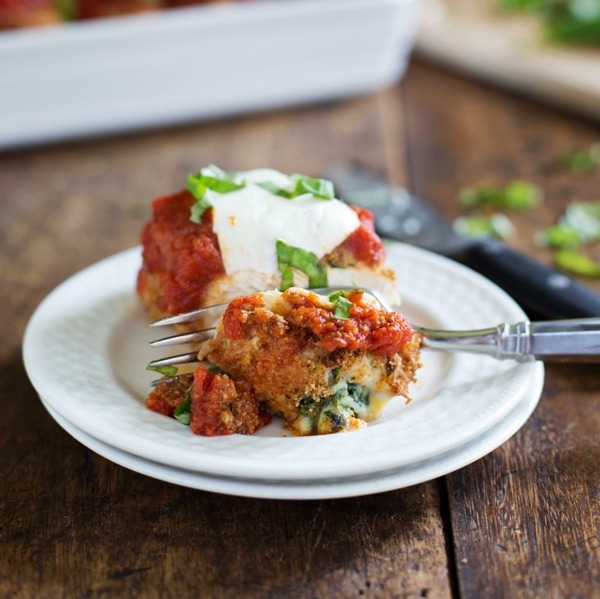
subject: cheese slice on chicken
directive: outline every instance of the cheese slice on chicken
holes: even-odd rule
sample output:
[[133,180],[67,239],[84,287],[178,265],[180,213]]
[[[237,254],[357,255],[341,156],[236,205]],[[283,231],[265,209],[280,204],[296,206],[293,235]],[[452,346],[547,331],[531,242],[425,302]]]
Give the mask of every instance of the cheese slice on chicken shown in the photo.
[[[153,217],[142,232],[143,264],[138,276],[137,291],[152,318],[188,311],[205,305],[226,302],[241,294],[282,287],[283,268],[291,278],[288,284],[306,287],[338,286],[371,288],[382,293],[391,304],[399,304],[394,272],[385,264],[385,248],[374,230],[372,215],[366,210],[348,206],[330,193],[320,196],[313,179],[287,175],[271,169],[258,169],[227,174],[216,167],[207,167],[191,177],[187,190],[156,199],[153,204]],[[319,284],[315,284],[310,275],[311,267],[319,270]],[[281,254],[282,247],[295,257],[289,264]]]

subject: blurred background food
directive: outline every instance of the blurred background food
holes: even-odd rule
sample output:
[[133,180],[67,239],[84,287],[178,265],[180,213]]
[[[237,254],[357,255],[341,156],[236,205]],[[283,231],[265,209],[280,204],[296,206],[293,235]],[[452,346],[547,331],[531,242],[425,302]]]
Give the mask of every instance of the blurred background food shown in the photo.
[[[185,7],[222,2],[249,1],[253,0],[0,0],[0,29],[7,29],[38,26],[58,23],[111,17],[156,11],[179,7]],[[600,0],[478,0],[479,8],[490,13],[490,16],[497,15],[536,19],[541,27],[543,36],[550,42],[580,45],[600,45]]]
[[537,20],[543,35],[550,43],[563,43],[579,45],[600,45],[600,0],[495,0],[494,7],[500,14],[520,16],[532,16]]
[[403,74],[413,50],[422,58],[588,117],[600,118],[600,0],[0,0],[0,148],[237,114],[368,93],[396,82]]
[[416,51],[420,57],[468,75],[582,116],[600,119],[600,0],[424,0],[424,12],[416,45]]
[[241,0],[0,0],[0,29],[10,29],[48,25],[66,22],[119,16],[147,12],[162,10],[178,7],[190,6],[228,1],[243,1]]

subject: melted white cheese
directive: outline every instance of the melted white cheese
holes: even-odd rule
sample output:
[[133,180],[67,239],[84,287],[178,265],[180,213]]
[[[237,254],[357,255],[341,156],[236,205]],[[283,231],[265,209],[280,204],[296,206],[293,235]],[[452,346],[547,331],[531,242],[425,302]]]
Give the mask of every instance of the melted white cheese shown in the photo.
[[276,195],[255,184],[260,182],[269,181],[282,188],[293,189],[294,184],[286,175],[270,169],[258,169],[237,174],[236,180],[246,179],[247,187],[225,194],[215,194],[210,198],[213,205],[213,228],[218,238],[225,268],[228,274],[250,270],[277,273],[276,240],[280,239],[289,245],[312,252],[321,258],[345,240],[360,224],[357,214],[344,203],[336,199],[328,200],[317,199],[309,193],[290,200]]

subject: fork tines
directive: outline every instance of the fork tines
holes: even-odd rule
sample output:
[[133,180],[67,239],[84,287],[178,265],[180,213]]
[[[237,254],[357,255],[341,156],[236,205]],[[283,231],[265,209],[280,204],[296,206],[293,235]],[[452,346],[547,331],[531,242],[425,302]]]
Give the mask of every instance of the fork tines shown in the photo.
[[150,342],[149,346],[154,348],[158,347],[162,347],[186,343],[194,343],[204,341],[213,337],[215,329],[213,326],[202,330],[178,334],[158,339]]
[[[177,334],[154,340],[149,343],[150,347],[157,348],[181,344],[189,344],[198,343],[213,338],[215,330],[214,326],[228,305],[224,303],[202,308],[197,310],[160,319],[150,323],[150,327],[156,327],[198,322],[206,327],[199,330]],[[153,360],[149,364],[149,368],[159,368],[165,366],[175,366],[198,362],[197,350],[190,352]]]
[[154,321],[149,325],[153,327],[182,324],[197,321],[205,322],[214,325],[218,319],[222,316],[228,304],[226,303],[221,303],[202,308],[192,311],[167,317]]

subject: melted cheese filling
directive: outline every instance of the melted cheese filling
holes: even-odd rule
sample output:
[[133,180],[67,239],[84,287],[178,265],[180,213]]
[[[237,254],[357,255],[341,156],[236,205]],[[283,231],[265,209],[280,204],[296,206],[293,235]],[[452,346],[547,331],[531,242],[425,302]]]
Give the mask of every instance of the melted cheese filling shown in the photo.
[[279,238],[289,245],[311,252],[321,258],[343,242],[360,224],[358,217],[350,207],[337,199],[323,200],[307,194],[291,199],[283,198],[256,184],[267,180],[284,189],[293,189],[294,183],[288,176],[270,169],[257,169],[252,171],[238,173],[235,179],[247,181],[246,187],[226,194],[215,194],[212,199],[213,207],[213,228],[218,238],[225,269],[228,274],[251,270],[278,273],[276,242]]

